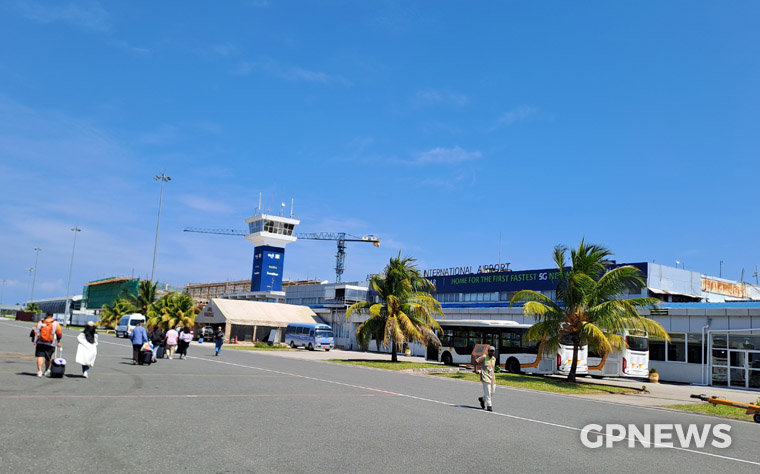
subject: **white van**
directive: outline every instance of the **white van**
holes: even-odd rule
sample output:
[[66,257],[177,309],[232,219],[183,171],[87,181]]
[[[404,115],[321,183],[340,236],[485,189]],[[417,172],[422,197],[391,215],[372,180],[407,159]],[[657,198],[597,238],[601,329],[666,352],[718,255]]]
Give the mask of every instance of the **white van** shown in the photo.
[[136,326],[141,322],[145,323],[146,319],[145,316],[137,313],[122,316],[115,328],[116,337],[129,337]]

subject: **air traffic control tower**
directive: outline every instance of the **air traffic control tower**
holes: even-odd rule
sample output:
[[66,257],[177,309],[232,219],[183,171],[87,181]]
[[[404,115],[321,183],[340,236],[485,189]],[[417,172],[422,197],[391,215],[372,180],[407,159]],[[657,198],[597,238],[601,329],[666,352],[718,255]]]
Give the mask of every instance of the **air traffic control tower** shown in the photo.
[[293,236],[295,226],[301,222],[297,219],[263,214],[257,214],[245,220],[249,228],[249,233],[244,237],[255,244],[251,286],[251,292],[282,291],[283,271],[286,245],[296,241],[297,237]]

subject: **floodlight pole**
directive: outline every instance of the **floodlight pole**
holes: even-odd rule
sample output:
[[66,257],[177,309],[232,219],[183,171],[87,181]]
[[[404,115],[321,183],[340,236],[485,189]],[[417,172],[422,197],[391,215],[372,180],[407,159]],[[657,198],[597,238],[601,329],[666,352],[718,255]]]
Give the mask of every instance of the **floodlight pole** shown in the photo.
[[159,204],[157,224],[155,241],[154,248],[154,252],[152,269],[151,276],[151,282],[155,284],[155,272],[157,253],[157,248],[159,236],[160,221],[162,202],[164,183],[169,181],[172,179],[166,175],[163,171],[161,174],[154,177],[154,180],[161,180],[161,188]]
[[70,269],[68,279],[64,318],[66,324],[70,324],[71,318],[70,311],[71,307],[70,294],[70,287],[73,268],[75,250],[77,234],[81,229],[76,226],[70,230],[74,232],[74,240],[72,249],[72,253],[70,265]]
[[34,273],[32,281],[31,291],[31,295],[29,301],[33,301],[34,289],[35,288],[37,269],[39,252],[43,251],[42,250],[41,248],[37,247],[33,249],[36,253],[34,269]]

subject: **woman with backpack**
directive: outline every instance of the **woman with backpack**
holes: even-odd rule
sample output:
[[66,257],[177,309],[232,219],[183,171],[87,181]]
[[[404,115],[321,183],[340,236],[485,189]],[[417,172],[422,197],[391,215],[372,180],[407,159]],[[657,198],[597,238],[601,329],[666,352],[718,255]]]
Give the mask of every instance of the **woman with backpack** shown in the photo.
[[98,336],[96,332],[96,327],[93,321],[89,321],[83,332],[78,335],[77,339],[79,344],[77,349],[76,358],[76,362],[82,365],[83,375],[84,379],[89,377],[89,369],[94,365],[97,354]]

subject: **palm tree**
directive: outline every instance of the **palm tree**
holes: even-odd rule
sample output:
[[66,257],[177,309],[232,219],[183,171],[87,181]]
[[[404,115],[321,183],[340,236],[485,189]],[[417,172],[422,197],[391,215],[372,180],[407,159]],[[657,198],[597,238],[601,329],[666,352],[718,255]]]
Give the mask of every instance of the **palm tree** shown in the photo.
[[146,280],[140,280],[138,288],[138,294],[134,300],[134,304],[140,313],[147,316],[151,306],[156,302],[156,291],[157,283]]
[[33,302],[29,303],[28,303],[25,309],[25,312],[36,313],[34,314],[40,313],[42,312],[40,308],[37,303]]
[[129,299],[118,297],[112,305],[104,304],[102,307],[103,310],[100,315],[99,325],[113,329],[117,324],[121,317],[127,314],[135,313],[137,309]]
[[516,293],[510,303],[524,301],[523,313],[534,317],[538,322],[529,329],[525,336],[530,340],[542,341],[544,353],[552,353],[558,349],[561,339],[569,337],[573,345],[573,359],[567,382],[575,382],[579,347],[588,344],[604,355],[627,344],[620,334],[624,331],[646,331],[651,336],[669,340],[669,335],[659,323],[639,315],[636,308],[654,307],[660,301],[650,297],[621,299],[624,289],[646,286],[637,268],[627,265],[607,271],[606,261],[613,253],[600,245],[587,244],[582,239],[578,248],[570,251],[570,268],[566,264],[567,247],[559,245],[554,248],[553,258],[558,270],[558,280],[556,294],[556,302],[543,294],[530,290],[524,290]]
[[157,326],[165,330],[180,325],[184,327],[193,327],[196,315],[201,311],[195,304],[193,299],[189,295],[172,292],[167,294],[151,305],[147,312],[147,326]]
[[435,291],[434,284],[421,276],[419,270],[413,265],[414,259],[410,257],[401,257],[400,252],[398,258],[391,258],[383,273],[372,277],[370,285],[380,295],[381,303],[359,302],[348,308],[346,315],[347,320],[356,312],[368,310],[370,317],[358,327],[356,333],[357,343],[362,350],[366,350],[371,340],[375,339],[378,344],[391,345],[391,362],[397,362],[397,350],[405,343],[411,341],[440,344],[434,330],[441,330],[433,315],[437,314],[443,317],[441,306],[429,293]]

